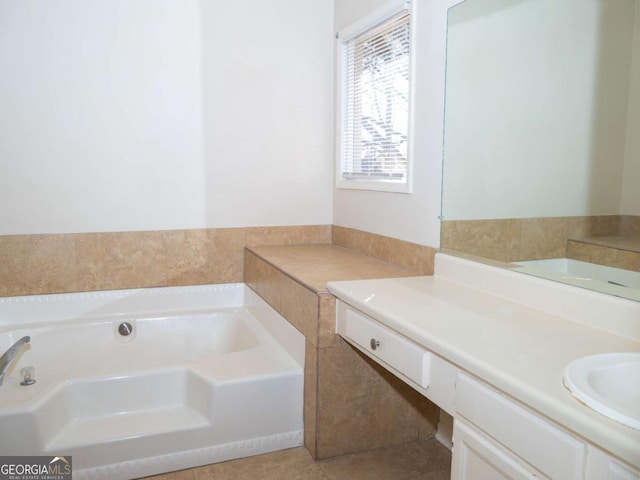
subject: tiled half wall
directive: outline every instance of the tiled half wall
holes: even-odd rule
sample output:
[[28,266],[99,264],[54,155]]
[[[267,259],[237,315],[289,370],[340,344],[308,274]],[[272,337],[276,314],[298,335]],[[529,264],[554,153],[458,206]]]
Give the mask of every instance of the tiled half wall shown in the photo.
[[348,228],[329,225],[289,226],[126,232],[0,236],[0,296],[9,296],[150,287],[243,282],[244,257],[243,250],[245,246],[307,244],[334,244],[355,250],[384,261],[402,266],[417,274],[432,275],[436,249]]
[[241,228],[71,234],[0,236],[0,296],[24,295],[149,287],[243,282],[244,246],[331,243],[331,225],[314,226],[259,227]]
[[332,230],[332,244],[351,249],[380,260],[400,266],[417,275],[434,275],[434,260],[437,249],[389,237],[374,234],[354,229],[333,225]]
[[567,257],[568,239],[592,237],[621,236],[626,237],[640,237],[640,216],[609,215],[611,216],[602,216],[553,217],[517,219],[458,220],[442,222],[442,248],[503,262]]

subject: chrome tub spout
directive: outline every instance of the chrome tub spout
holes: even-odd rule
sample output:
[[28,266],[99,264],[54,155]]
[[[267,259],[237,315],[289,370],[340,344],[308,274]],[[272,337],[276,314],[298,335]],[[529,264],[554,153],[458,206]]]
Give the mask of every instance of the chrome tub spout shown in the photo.
[[0,386],[2,385],[6,371],[7,371],[14,357],[18,354],[20,350],[23,345],[30,342],[30,336],[24,336],[8,349],[0,358]]

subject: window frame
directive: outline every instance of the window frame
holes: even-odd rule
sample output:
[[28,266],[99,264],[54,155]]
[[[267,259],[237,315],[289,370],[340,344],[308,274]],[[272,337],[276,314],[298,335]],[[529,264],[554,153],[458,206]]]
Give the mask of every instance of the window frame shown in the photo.
[[[366,190],[399,193],[412,193],[414,129],[414,108],[413,103],[415,84],[415,63],[414,4],[405,0],[391,0],[381,7],[336,33],[337,62],[336,79],[336,147],[335,154],[336,188],[343,189]],[[402,11],[408,11],[409,15],[410,29],[408,112],[407,167],[405,178],[401,181],[383,178],[374,178],[361,179],[344,177],[342,167],[343,125],[345,121],[344,111],[347,107],[345,67],[344,69],[346,43],[358,36],[388,20]]]

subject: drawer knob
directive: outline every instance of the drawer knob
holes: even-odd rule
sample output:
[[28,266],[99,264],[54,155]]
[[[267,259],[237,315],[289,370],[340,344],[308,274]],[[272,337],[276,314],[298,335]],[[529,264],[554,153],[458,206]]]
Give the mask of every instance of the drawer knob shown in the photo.
[[372,350],[376,350],[380,345],[380,342],[374,338],[371,338],[370,342],[370,346]]

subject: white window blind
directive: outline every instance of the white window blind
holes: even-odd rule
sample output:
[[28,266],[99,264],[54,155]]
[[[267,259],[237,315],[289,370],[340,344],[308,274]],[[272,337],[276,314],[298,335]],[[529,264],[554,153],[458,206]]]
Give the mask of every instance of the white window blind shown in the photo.
[[341,139],[340,156],[340,180],[380,181],[406,183],[408,166],[409,100],[410,58],[410,12],[403,10],[383,22],[343,43]]

